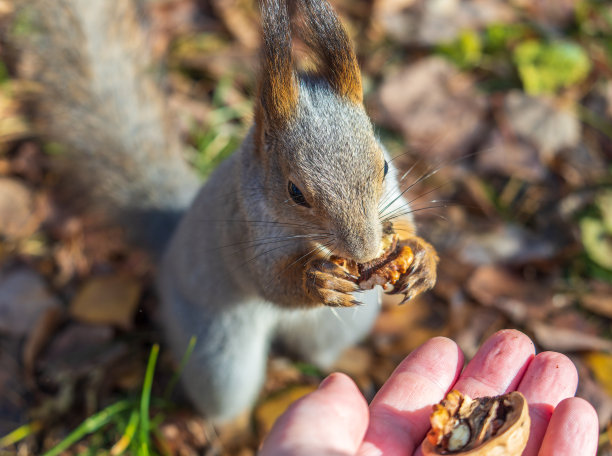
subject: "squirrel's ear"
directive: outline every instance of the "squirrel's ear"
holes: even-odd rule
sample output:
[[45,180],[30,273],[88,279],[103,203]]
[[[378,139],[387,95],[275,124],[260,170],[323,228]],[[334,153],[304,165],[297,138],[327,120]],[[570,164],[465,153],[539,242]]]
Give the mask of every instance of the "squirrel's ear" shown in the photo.
[[298,101],[298,84],[292,57],[290,23],[286,0],[261,0],[261,8],[263,35],[263,43],[261,73],[259,83],[259,98],[256,110],[256,121],[260,129],[271,130],[282,128],[295,114]]
[[304,14],[305,20],[301,34],[308,45],[318,58],[319,62],[319,74],[325,78],[333,89],[341,96],[345,97],[356,103],[361,103],[363,99],[361,76],[356,56],[347,33],[340,21],[329,4],[326,0],[300,0],[299,3]]

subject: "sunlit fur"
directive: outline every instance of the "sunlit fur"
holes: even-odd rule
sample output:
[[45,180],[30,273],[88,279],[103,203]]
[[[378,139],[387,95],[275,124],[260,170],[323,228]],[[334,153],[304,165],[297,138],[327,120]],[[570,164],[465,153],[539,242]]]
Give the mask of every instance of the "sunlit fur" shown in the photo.
[[[338,301],[326,302],[310,291],[318,286],[307,281],[314,262],[335,254],[362,261],[376,257],[385,216],[400,215],[404,225],[393,219],[397,227],[413,237],[411,216],[397,184],[393,164],[378,141],[362,105],[361,82],[354,53],[344,30],[325,0],[295,0],[300,32],[319,64],[310,74],[298,74],[292,58],[289,18],[284,0],[262,0],[263,36],[262,68],[255,103],[255,124],[239,149],[212,174],[187,210],[198,181],[179,156],[178,141],[168,121],[162,95],[154,83],[144,51],[144,38],[133,3],[127,0],[35,0],[47,36],[38,41],[43,71],[35,79],[48,89],[41,107],[50,120],[49,136],[60,138],[78,153],[66,155],[75,172],[83,165],[88,184],[125,212],[181,213],[186,210],[167,248],[159,272],[162,327],[175,358],[181,359],[193,335],[198,341],[181,377],[187,392],[202,414],[217,421],[234,417],[253,404],[263,382],[269,348],[274,340],[287,351],[322,368],[328,368],[345,348],[366,336],[379,312],[379,291],[335,293]],[[310,207],[295,204],[286,190],[290,180],[302,191]],[[332,277],[318,288],[331,293],[338,279]],[[151,225],[138,224],[138,234],[153,231]],[[384,159],[390,162],[388,175],[384,177]],[[435,270],[435,255],[426,256]],[[427,251],[417,246],[415,258]],[[26,8],[33,2],[19,0]],[[134,228],[130,217],[125,227]]]

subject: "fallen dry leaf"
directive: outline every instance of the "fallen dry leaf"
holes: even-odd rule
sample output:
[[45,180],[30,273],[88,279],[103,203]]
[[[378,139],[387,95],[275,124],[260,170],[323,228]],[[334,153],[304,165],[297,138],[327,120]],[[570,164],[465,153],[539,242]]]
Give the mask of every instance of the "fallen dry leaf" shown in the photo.
[[472,30],[482,28],[491,23],[502,23],[511,21],[515,16],[513,10],[504,1],[496,0],[439,0],[435,1],[427,0],[376,0],[374,14],[376,22],[395,39],[404,44],[430,45],[450,41],[456,38],[461,31],[468,29]]
[[529,325],[534,334],[536,341],[543,347],[548,350],[561,352],[592,351],[601,351],[612,352],[612,340],[605,339],[594,335],[586,334],[581,331],[565,328],[561,328],[536,321]]
[[316,390],[316,386],[302,385],[297,385],[288,388],[265,399],[255,409],[254,415],[258,429],[260,435],[265,435],[269,432],[279,416],[294,402],[312,391]]
[[579,380],[580,379],[576,395],[583,398],[593,405],[598,415],[600,426],[603,429],[612,419],[612,396],[604,389],[602,384],[594,379],[592,373],[583,358],[584,357],[572,356],[570,358],[574,363],[578,371]]
[[37,206],[36,198],[33,192],[20,181],[12,178],[0,178],[0,235],[13,240],[23,239],[34,233],[38,228],[42,218]]
[[27,136],[32,133],[20,111],[21,109],[20,105],[15,98],[10,95],[11,91],[0,90],[0,145],[4,142],[13,141]]
[[580,301],[581,305],[585,308],[599,315],[612,319],[612,294],[608,293],[590,293],[585,295],[581,296]]
[[113,340],[114,332],[110,326],[91,325],[76,323],[71,323],[57,333],[48,345],[47,349],[38,357],[36,365],[39,374],[47,381],[52,382],[76,381],[81,378],[97,373],[107,371],[117,360],[126,355],[127,347],[124,343]]
[[523,324],[529,321],[538,321],[544,318],[552,307],[552,295],[541,283],[529,282],[508,272],[499,266],[480,266],[474,273],[467,283],[467,291],[482,305],[494,307],[501,311],[516,324]]
[[550,259],[560,248],[555,242],[557,240],[541,233],[531,231],[524,227],[517,224],[503,223],[490,230],[479,229],[472,232],[465,232],[458,248],[459,259],[469,264],[479,265],[500,263],[516,265],[524,264],[539,260]]
[[548,26],[559,27],[566,25],[570,21],[574,19],[575,8],[580,0],[512,0],[508,2],[515,6],[523,8],[531,19]]
[[562,149],[576,146],[581,136],[580,122],[576,115],[567,108],[558,106],[554,100],[542,96],[540,97],[530,96],[520,91],[512,91],[506,96],[504,104],[505,115],[514,134],[532,143],[538,150],[543,161],[547,163]]
[[430,157],[444,158],[455,157],[467,153],[472,145],[479,139],[484,127],[484,118],[486,111],[486,98],[476,90],[473,80],[469,75],[459,72],[449,61],[436,57],[428,57],[404,68],[398,73],[385,79],[380,89],[378,98],[381,110],[381,122],[392,127],[400,129],[408,142],[420,153]]
[[50,308],[59,308],[60,304],[56,297],[50,293],[44,280],[35,272],[26,268],[20,268],[0,274],[0,331],[15,337],[27,336],[34,327],[41,316]]
[[3,344],[0,348],[0,435],[1,438],[24,423],[26,419],[26,390],[22,379],[20,367],[16,357],[11,352],[15,351],[10,349]]
[[159,426],[159,430],[169,450],[168,454],[175,455],[196,456],[200,454],[205,454],[205,449],[209,443],[206,434],[208,432],[204,420],[200,417],[183,412],[179,414],[172,415]]
[[362,391],[368,391],[373,387],[370,373],[372,368],[373,358],[372,350],[369,348],[358,346],[356,347],[351,347],[345,350],[333,366],[333,371],[343,372],[351,377]]
[[53,306],[41,313],[27,337],[22,352],[22,356],[25,376],[28,381],[33,381],[35,363],[38,356],[47,345],[59,324],[64,320],[65,310],[57,306]]
[[612,399],[612,355],[606,353],[594,352],[586,355],[584,359],[598,381],[605,389]]
[[498,131],[493,131],[486,142],[481,148],[477,156],[477,169],[484,173],[497,173],[529,182],[537,182],[543,180],[547,174],[547,170],[541,162],[536,148],[531,144],[518,138],[507,138]]
[[248,49],[257,49],[260,43],[260,36],[259,27],[254,10],[250,2],[246,2],[241,0],[211,0],[216,13],[221,19],[224,25],[230,32],[240,43],[240,44]]
[[92,324],[110,324],[127,330],[132,326],[133,318],[138,305],[142,287],[141,283],[135,279],[120,275],[94,277],[87,281],[72,301],[69,310],[71,316],[80,321]]

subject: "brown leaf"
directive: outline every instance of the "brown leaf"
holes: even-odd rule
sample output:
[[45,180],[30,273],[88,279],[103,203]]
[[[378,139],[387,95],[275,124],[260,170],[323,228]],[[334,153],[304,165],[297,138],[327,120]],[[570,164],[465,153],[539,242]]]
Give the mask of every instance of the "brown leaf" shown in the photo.
[[523,8],[530,19],[551,26],[561,27],[565,25],[570,21],[574,19],[575,8],[580,0],[511,0],[510,3],[515,6]]
[[295,401],[316,389],[316,386],[308,385],[296,385],[265,399],[255,410],[254,415],[260,435],[266,435],[271,429],[278,417]]
[[507,138],[498,131],[494,131],[485,144],[479,151],[477,159],[477,167],[481,172],[488,173],[498,173],[510,177],[515,177],[521,180],[529,182],[536,182],[541,180],[546,177],[547,171],[541,162],[536,148],[532,145],[517,138]]
[[13,0],[0,0],[0,18],[2,18],[2,16],[8,16],[8,15],[13,13],[15,7],[12,1]]
[[552,296],[540,283],[528,282],[510,273],[498,266],[483,266],[478,268],[467,283],[467,291],[482,305],[495,307],[500,310],[516,324],[523,324],[530,320],[540,320],[545,317],[552,307]]
[[558,106],[554,100],[542,96],[540,97],[530,96],[520,91],[512,91],[505,97],[504,108],[505,114],[513,133],[530,142],[539,150],[541,158],[544,162],[549,162],[557,152],[565,148],[576,146],[581,136],[580,122],[575,114],[566,107]]
[[604,353],[593,352],[586,355],[584,359],[587,365],[589,366],[595,377],[608,393],[612,399],[612,355]]
[[572,356],[571,358],[575,365],[578,371],[579,380],[578,389],[576,395],[583,398],[593,405],[598,415],[601,428],[612,420],[612,397],[604,389],[601,383],[595,380],[592,375],[582,357]]
[[59,300],[51,294],[42,278],[31,270],[22,268],[0,275],[0,331],[4,332],[13,336],[20,337],[28,335],[39,319],[49,308],[60,308]]
[[259,46],[260,40],[259,26],[255,18],[254,10],[250,7],[250,3],[239,0],[212,0],[212,4],[225,26],[236,39],[245,47],[249,49],[255,49]]
[[586,295],[585,295],[580,298],[581,305],[587,309],[595,313],[612,319],[612,294],[608,293],[591,293]]
[[488,231],[480,229],[474,232],[465,233],[459,245],[459,256],[461,260],[469,264],[493,264],[497,263],[514,264],[524,264],[538,260],[550,259],[559,249],[554,241],[559,241],[544,234],[531,231],[517,224],[501,224]]
[[201,454],[206,454],[205,450],[208,444],[207,432],[209,432],[203,419],[194,415],[187,415],[184,411],[179,414],[174,414],[164,421],[159,427],[160,433],[163,437],[166,445],[170,451],[168,454],[177,455],[195,456]]
[[39,358],[37,365],[45,375],[52,379],[65,378],[65,372],[69,373],[70,377],[76,378],[90,373],[95,369],[102,369],[113,362],[125,353],[125,346],[113,343],[114,330],[108,326],[96,326],[77,323],[73,323],[66,327],[53,338],[44,354]]
[[27,237],[34,233],[38,228],[40,224],[42,216],[38,209],[35,196],[31,190],[16,179],[8,178],[0,178],[0,235],[10,239],[22,239]]
[[381,122],[401,130],[407,141],[411,143],[417,151],[430,157],[454,157],[466,153],[482,133],[486,108],[486,99],[475,88],[471,77],[458,71],[452,64],[438,57],[429,57],[403,69],[398,73],[386,79],[381,86],[378,99],[382,113]]
[[543,347],[548,350],[563,352],[590,351],[601,351],[612,352],[612,340],[605,339],[594,335],[586,334],[582,331],[559,327],[539,322],[535,322],[529,325],[534,334],[536,341]]
[[373,386],[370,376],[370,372],[372,368],[373,358],[371,349],[363,347],[348,347],[342,354],[333,366],[333,370],[345,373],[351,377],[362,391],[370,390]]
[[452,339],[456,341],[468,360],[473,358],[483,342],[489,336],[506,326],[507,320],[498,310],[478,307],[477,309],[472,308],[470,314],[465,316],[462,321],[452,321],[453,327],[457,329],[452,333]]
[[88,280],[72,301],[69,310],[71,315],[76,319],[83,322],[93,324],[109,324],[128,330],[132,325],[133,317],[139,303],[142,285],[134,279],[124,276],[117,275],[97,277]]
[[4,345],[0,349],[0,436],[1,438],[24,423],[26,419],[26,391],[17,359],[11,352],[15,350],[9,350]]
[[443,315],[446,310],[447,306],[436,300],[432,303],[427,295],[422,295],[402,305],[398,304],[402,300],[401,296],[385,296],[383,309],[373,329],[371,339],[377,353],[400,360],[411,351],[432,337],[440,335],[447,335],[446,318],[440,317],[439,313]]
[[[15,98],[10,96],[11,91],[0,90],[0,145],[4,142],[13,141],[31,135],[31,131],[30,128],[25,121],[21,113],[21,109],[20,105]],[[0,18],[2,15],[0,12]]]
[[374,12],[376,21],[395,39],[404,44],[413,44],[430,45],[450,41],[456,38],[461,31],[468,29],[480,29],[491,23],[510,22],[514,17],[514,11],[502,0],[464,0],[460,1],[448,0],[437,1],[423,0],[377,0]]
[[304,381],[304,377],[301,371],[296,367],[295,363],[285,357],[279,356],[271,356],[268,362],[266,377],[263,389],[261,395],[268,395],[274,392],[278,391],[287,387]]
[[64,309],[56,306],[47,309],[40,315],[29,334],[23,347],[22,354],[25,375],[28,381],[33,381],[35,363],[38,356],[47,345],[52,336],[59,324],[63,321],[65,313]]

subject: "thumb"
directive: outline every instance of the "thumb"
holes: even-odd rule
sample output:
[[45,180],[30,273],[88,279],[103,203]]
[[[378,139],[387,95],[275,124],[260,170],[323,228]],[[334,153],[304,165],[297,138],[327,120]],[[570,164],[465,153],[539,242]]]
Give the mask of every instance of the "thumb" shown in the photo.
[[355,384],[349,377],[343,374],[335,373],[327,377],[321,384],[318,389],[295,402],[277,421],[262,446],[259,456],[276,456],[289,455],[294,456],[309,455],[351,455],[355,454],[365,434],[369,419],[367,403]]

